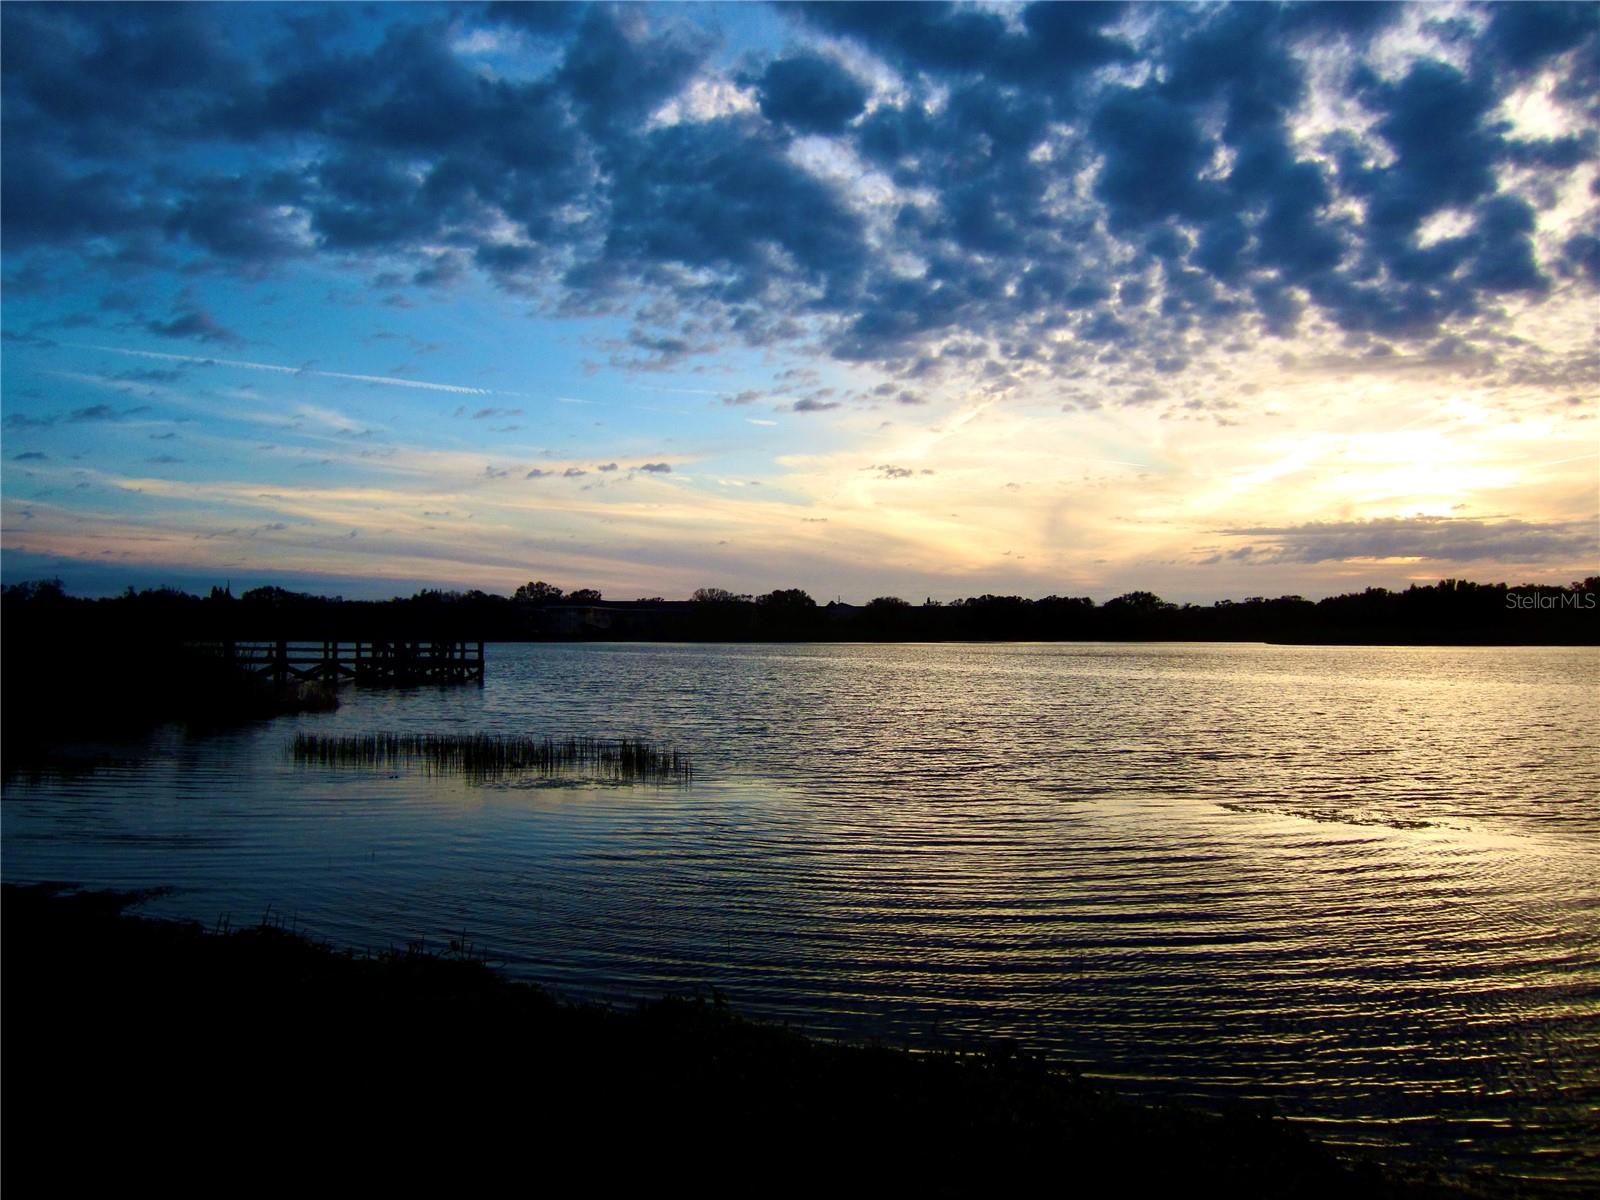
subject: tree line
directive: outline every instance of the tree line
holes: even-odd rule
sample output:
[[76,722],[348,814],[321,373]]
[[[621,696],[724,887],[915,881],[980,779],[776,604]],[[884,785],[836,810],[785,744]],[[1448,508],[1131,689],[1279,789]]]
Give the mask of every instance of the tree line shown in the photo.
[[1223,640],[1328,643],[1593,644],[1600,626],[1600,576],[1566,585],[1483,583],[1449,579],[1396,591],[1378,587],[1312,601],[1297,595],[1224,600],[1208,605],[1171,603],[1148,591],[1132,591],[1098,604],[1090,597],[983,595],[947,602],[881,596],[865,604],[818,603],[800,587],[749,595],[717,587],[700,588],[687,600],[606,600],[596,588],[564,589],[544,581],[529,581],[507,596],[483,592],[428,589],[386,601],[360,601],[260,586],[237,596],[219,587],[203,597],[164,587],[99,599],[71,598],[56,581],[6,585],[0,600],[10,649],[19,633],[182,640],[443,638],[497,641],[582,639],[744,641],[775,640]]

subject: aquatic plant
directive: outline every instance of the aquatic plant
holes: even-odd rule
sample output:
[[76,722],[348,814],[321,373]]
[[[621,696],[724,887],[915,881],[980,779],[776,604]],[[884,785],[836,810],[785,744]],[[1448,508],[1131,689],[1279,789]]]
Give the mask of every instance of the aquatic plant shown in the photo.
[[582,773],[610,782],[688,783],[692,778],[691,760],[685,752],[659,748],[644,739],[579,737],[561,739],[487,734],[412,734],[380,732],[335,736],[300,733],[295,736],[291,752],[297,765],[384,769],[421,767],[430,772],[462,775],[473,781],[494,781],[520,774],[554,776]]

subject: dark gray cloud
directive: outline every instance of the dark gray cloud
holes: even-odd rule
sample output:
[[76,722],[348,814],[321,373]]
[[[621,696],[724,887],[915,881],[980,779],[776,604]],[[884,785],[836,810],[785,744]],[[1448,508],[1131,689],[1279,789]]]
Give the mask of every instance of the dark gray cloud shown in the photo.
[[1020,12],[1025,32],[1012,32],[1000,14],[947,3],[898,4],[816,2],[798,6],[810,21],[829,32],[852,37],[901,68],[936,75],[989,75],[1008,84],[1025,83],[1062,90],[1070,86],[1082,70],[1134,57],[1131,47],[1102,31],[1120,17],[1124,6],[1115,3],[1031,4]]
[[48,417],[39,417],[21,413],[7,413],[4,419],[4,427],[9,429],[48,428],[55,424],[56,418],[52,416]]
[[157,368],[150,369],[135,369],[118,372],[114,377],[119,380],[136,383],[169,384],[180,382],[184,377],[183,371]]
[[584,5],[566,0],[543,0],[539,3],[526,3],[519,0],[497,0],[488,7],[493,19],[539,36],[552,37],[570,30],[581,18]]
[[[1597,156],[1600,20],[1593,4],[1474,7],[1447,32],[1451,48],[1398,65],[1369,62],[1372,39],[1408,9],[1387,5],[1143,6],[1038,3],[1010,12],[932,4],[806,4],[782,9],[796,41],[776,58],[747,61],[732,78],[753,91],[758,110],[656,124],[649,119],[701,74],[723,70],[693,11],[661,6],[493,5],[483,10],[260,10],[249,29],[206,6],[9,5],[0,11],[4,243],[17,280],[57,263],[120,270],[154,262],[256,274],[303,255],[337,256],[399,287],[446,288],[475,272],[554,311],[619,316],[632,331],[613,361],[634,369],[664,368],[732,344],[804,343],[911,378],[986,368],[996,388],[1020,370],[1066,375],[1090,365],[1177,375],[1188,366],[1184,345],[1222,323],[1286,339],[1318,317],[1361,339],[1425,344],[1494,315],[1508,295],[1538,301],[1564,279],[1589,289],[1600,282],[1600,201],[1544,256],[1533,233],[1565,177]],[[887,210],[872,212],[795,155],[800,134],[830,137],[898,189]],[[1579,117],[1572,134],[1514,137],[1500,115],[1507,92],[1551,65],[1562,78],[1555,97]],[[543,75],[490,77],[451,48],[463,22],[486,19],[538,47]],[[1291,125],[1310,94],[1310,54],[1320,53],[1356,122],[1309,148]],[[228,343],[238,338],[201,309],[145,323],[162,336]],[[873,58],[899,78],[893,92],[875,95],[861,64]],[[980,347],[972,357],[945,348],[956,336]],[[1428,222],[1449,212],[1455,224],[1441,237]]]
[[762,114],[770,120],[787,124],[800,131],[822,134],[837,133],[852,119],[864,111],[868,97],[868,89],[836,63],[816,55],[803,54],[770,63],[760,81],[758,89]]
[[[865,471],[876,472],[881,479],[894,480],[914,477],[919,472],[915,469],[891,464],[876,464],[861,469]],[[923,469],[921,474],[932,474],[931,470]]]
[[1419,516],[1342,522],[1316,522],[1282,527],[1248,527],[1220,530],[1226,536],[1251,539],[1247,544],[1208,558],[1206,562],[1235,561],[1243,563],[1307,563],[1378,558],[1415,558],[1450,562],[1498,561],[1532,563],[1600,559],[1600,527],[1593,522],[1536,522]]
[[51,339],[43,337],[33,333],[26,333],[9,330],[0,331],[0,340],[23,345],[30,345],[42,348],[52,348],[59,344]]
[[[1497,3],[1493,7],[1483,44],[1486,56],[1498,67],[1516,74],[1523,74],[1538,67],[1551,57],[1565,53],[1589,40],[1600,27],[1600,11],[1592,5],[1555,2],[1529,2],[1525,3]],[[1590,83],[1600,64],[1592,55],[1575,64],[1581,69],[1587,68]]]
[[650,28],[643,8],[594,6],[586,9],[575,36],[567,45],[565,59],[556,76],[579,111],[586,126],[596,133],[630,129],[681,90],[713,47],[710,35],[669,17],[664,24]]
[[194,309],[180,313],[168,321],[151,320],[144,324],[150,332],[163,336],[234,345],[243,343],[244,339],[215,320],[210,314],[198,309]]
[[303,254],[310,248],[304,244],[291,214],[285,212],[280,191],[272,178],[253,182],[231,177],[199,178],[192,183],[187,195],[175,203],[165,224],[169,232],[183,236],[193,244],[221,258],[251,264],[262,264]]
[[661,473],[659,474],[671,473],[672,469],[670,464],[663,462],[654,462],[642,464],[635,469],[648,473]]

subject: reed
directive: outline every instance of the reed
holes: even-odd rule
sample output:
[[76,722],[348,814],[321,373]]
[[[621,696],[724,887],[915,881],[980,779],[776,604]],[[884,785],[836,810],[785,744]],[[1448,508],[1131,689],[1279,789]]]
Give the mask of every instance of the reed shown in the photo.
[[409,734],[383,732],[329,737],[301,732],[294,737],[292,753],[297,765],[380,769],[420,767],[430,772],[462,775],[473,781],[494,781],[521,774],[557,776],[585,773],[608,782],[688,783],[693,775],[690,756],[677,750],[661,749],[643,739],[578,737],[562,739],[482,734]]

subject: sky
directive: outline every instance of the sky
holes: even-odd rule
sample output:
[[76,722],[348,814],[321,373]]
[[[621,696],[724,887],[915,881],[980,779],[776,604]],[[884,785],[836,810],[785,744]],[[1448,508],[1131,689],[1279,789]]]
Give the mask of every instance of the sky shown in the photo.
[[1455,578],[1566,583],[1600,571],[1600,5],[1013,5],[34,5],[1,7],[0,575],[8,582],[56,576],[78,595],[150,586],[262,585],[380,598],[431,586],[508,592],[534,578],[619,599],[802,587],[820,600],[1153,592],[1175,601],[1341,592]]

